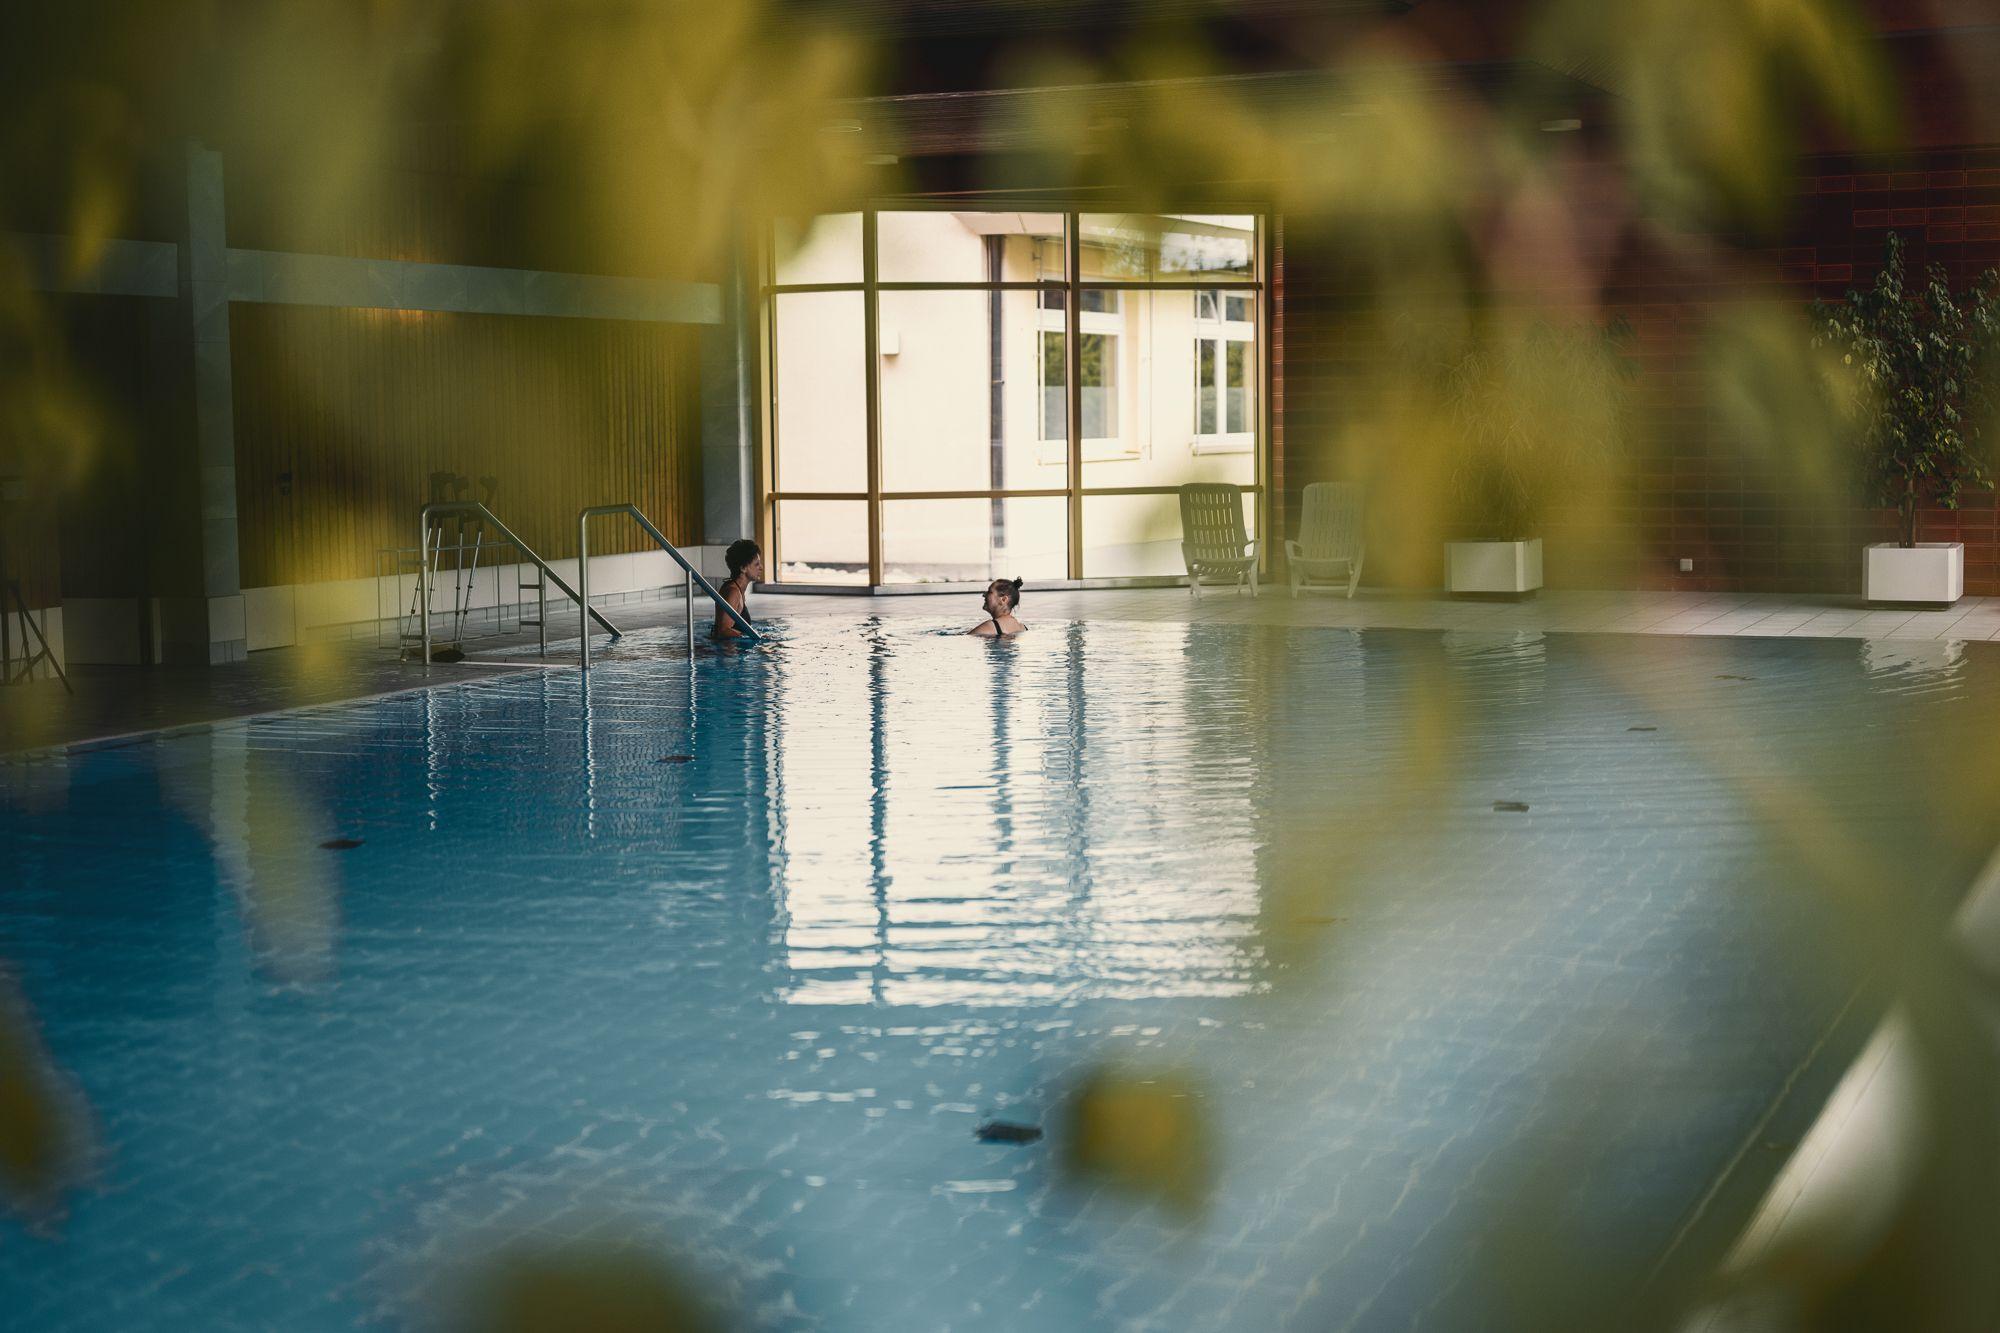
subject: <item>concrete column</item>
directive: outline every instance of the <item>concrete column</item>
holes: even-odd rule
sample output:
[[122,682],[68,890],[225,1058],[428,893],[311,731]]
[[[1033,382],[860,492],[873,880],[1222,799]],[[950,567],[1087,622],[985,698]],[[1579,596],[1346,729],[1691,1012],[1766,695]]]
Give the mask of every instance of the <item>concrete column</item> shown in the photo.
[[754,458],[756,380],[754,342],[757,322],[745,252],[739,246],[721,285],[721,323],[702,329],[700,336],[700,379],[703,480],[703,542],[720,546],[755,532],[756,503]]
[[190,349],[194,447],[189,460],[199,484],[191,491],[177,487],[182,503],[193,503],[195,511],[167,524],[179,541],[193,544],[153,601],[153,642],[160,661],[218,663],[241,662],[246,654],[245,620],[239,562],[228,291],[228,256],[221,154],[190,140],[186,164],[186,229],[180,249],[180,304]]

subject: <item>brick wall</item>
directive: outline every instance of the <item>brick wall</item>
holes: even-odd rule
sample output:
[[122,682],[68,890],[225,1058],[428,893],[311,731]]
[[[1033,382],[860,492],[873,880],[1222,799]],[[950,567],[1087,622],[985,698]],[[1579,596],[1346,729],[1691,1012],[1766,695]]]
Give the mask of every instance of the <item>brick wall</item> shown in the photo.
[[[1602,319],[1621,316],[1632,326],[1640,431],[1613,518],[1622,539],[1608,542],[1557,532],[1545,534],[1551,586],[1847,593],[1858,591],[1862,544],[1893,538],[1892,515],[1855,500],[1832,509],[1809,505],[1759,461],[1758,445],[1724,424],[1704,372],[1703,341],[1718,312],[1753,298],[1799,306],[1816,295],[1830,299],[1873,280],[1890,229],[1904,237],[1911,269],[1942,262],[1957,285],[2000,263],[2000,145],[1924,150],[1892,161],[1832,155],[1808,159],[1794,183],[1793,218],[1780,245],[1729,252],[1723,262],[1694,266],[1638,234],[1629,239],[1594,301]],[[1301,488],[1333,473],[1326,446],[1342,422],[1343,379],[1359,362],[1337,254],[1319,253],[1294,230],[1284,253],[1281,309],[1282,377],[1274,386],[1282,413],[1284,530],[1295,530]],[[1919,539],[1964,541],[1968,593],[2000,596],[2000,510],[1991,491],[1968,491],[1959,510],[1922,513]],[[1412,582],[1442,582],[1441,553]],[[1695,561],[1693,574],[1678,572],[1682,557]]]

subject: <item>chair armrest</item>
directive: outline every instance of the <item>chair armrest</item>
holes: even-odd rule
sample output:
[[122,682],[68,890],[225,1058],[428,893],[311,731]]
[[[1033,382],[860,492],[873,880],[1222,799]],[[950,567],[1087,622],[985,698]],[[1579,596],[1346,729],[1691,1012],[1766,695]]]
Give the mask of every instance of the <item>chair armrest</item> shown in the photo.
[[1300,542],[1296,540],[1289,539],[1284,542],[1285,552],[1289,560],[1296,561],[1303,558],[1302,553],[1303,549]]

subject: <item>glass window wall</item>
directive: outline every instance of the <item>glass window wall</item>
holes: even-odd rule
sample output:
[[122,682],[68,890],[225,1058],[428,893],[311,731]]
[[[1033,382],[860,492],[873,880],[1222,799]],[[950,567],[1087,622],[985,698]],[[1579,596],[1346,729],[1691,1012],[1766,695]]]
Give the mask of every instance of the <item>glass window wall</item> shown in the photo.
[[[1151,578],[1184,575],[1186,571],[1181,548],[1181,525],[1178,493],[1113,494],[1086,493],[1082,499],[1083,534],[1082,576],[1088,578]],[[1257,495],[1244,492],[1246,534],[1256,536]]]
[[886,283],[983,283],[1045,280],[1059,282],[1065,278],[1065,215],[1058,213],[929,210],[877,213],[879,280]]
[[866,501],[786,500],[774,504],[774,544],[779,558],[769,562],[776,581],[807,584],[869,584],[869,516]]
[[773,301],[772,362],[774,393],[772,480],[777,491],[795,493],[867,493],[867,427],[863,297],[858,291],[780,293]]
[[1033,581],[1059,580],[1067,577],[1067,498],[1063,497],[1012,497],[991,499],[887,500],[882,505],[884,583],[985,583],[1000,577],[1018,577]]
[[1253,283],[1256,279],[1255,218],[1247,215],[1082,213],[1079,230],[1087,262],[1094,260],[1096,273],[1106,279],[1167,282],[1222,281]]
[[863,218],[859,212],[800,219],[779,219],[773,226],[774,271],[778,285],[835,284],[858,284],[862,282],[862,244]]
[[[778,579],[799,582],[978,582],[1002,573],[1035,579],[1181,576],[1177,487],[1195,480],[1243,487],[1250,532],[1257,533],[1263,472],[1262,286],[1257,275],[1257,219],[1248,215],[1137,215],[903,210],[826,218],[773,237],[775,282],[767,291],[771,439],[763,478]],[[836,283],[825,276],[860,268],[860,278]]]

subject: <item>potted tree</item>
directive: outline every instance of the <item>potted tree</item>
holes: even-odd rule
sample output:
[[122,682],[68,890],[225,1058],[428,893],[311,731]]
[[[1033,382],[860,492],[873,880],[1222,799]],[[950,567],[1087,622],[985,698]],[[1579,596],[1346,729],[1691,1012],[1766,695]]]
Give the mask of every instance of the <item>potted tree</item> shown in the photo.
[[1446,365],[1442,386],[1457,443],[1450,477],[1454,528],[1473,537],[1446,543],[1448,590],[1453,595],[1526,597],[1543,586],[1542,527],[1552,506],[1581,489],[1580,480],[1623,444],[1626,430],[1625,383],[1634,372],[1620,349],[1630,330],[1620,321],[1605,329],[1561,326],[1537,320],[1501,328]]
[[1903,241],[1893,231],[1887,238],[1883,268],[1868,290],[1850,290],[1841,304],[1813,303],[1814,346],[1830,345],[1860,380],[1858,435],[1873,499],[1897,511],[1898,540],[1864,547],[1863,594],[1867,602],[1948,605],[1964,595],[1964,544],[1918,541],[1918,513],[1928,503],[1955,510],[1963,487],[1993,484],[1978,446],[1992,407],[1992,359],[2000,344],[2000,298],[1993,269],[1956,294],[1942,266],[1930,265],[1916,287],[1906,286]]

